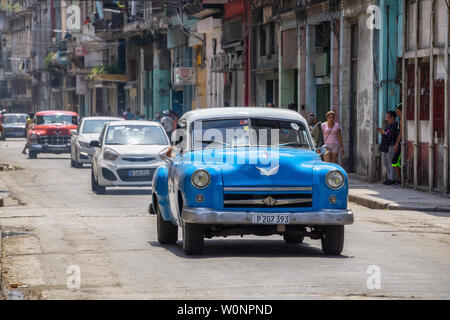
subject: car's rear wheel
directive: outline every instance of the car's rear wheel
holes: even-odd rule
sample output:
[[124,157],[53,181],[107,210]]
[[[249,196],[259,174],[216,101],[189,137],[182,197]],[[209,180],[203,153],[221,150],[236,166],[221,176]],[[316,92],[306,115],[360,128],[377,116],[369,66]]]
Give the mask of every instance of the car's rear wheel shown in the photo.
[[325,226],[322,228],[323,236],[321,240],[322,248],[323,253],[327,255],[340,255],[343,249],[344,239],[344,226]]
[[283,236],[284,241],[288,244],[298,244],[303,242],[304,240],[304,236],[299,235],[291,233],[285,233]]
[[199,224],[184,223],[183,230],[183,249],[186,255],[192,255],[201,254],[203,250],[204,240],[204,225]]
[[35,151],[29,150],[28,155],[29,153],[29,158],[32,159],[37,159],[37,152]]
[[157,233],[158,241],[162,244],[174,244],[177,242],[178,238],[178,227],[172,223],[164,220],[161,214],[161,212],[158,204],[156,204],[157,216]]

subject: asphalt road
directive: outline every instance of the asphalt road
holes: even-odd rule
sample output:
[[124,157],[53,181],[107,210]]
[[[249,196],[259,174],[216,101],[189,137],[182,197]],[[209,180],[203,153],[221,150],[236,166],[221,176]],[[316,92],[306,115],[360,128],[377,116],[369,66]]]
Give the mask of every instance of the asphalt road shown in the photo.
[[[156,217],[148,215],[147,210],[151,195],[151,189],[109,189],[106,195],[96,195],[90,191],[90,167],[75,169],[70,167],[69,155],[39,155],[35,161],[20,153],[25,140],[11,139],[0,143],[0,163],[9,163],[23,167],[23,170],[0,172],[0,189],[8,189],[22,204],[6,200],[7,206],[0,209],[0,224],[3,230],[2,249],[2,284],[4,297],[12,299],[146,299],[150,298],[201,299],[306,299],[427,298],[450,299],[450,213],[372,210],[350,203],[355,213],[355,223],[347,227],[343,255],[339,257],[322,256],[320,241],[307,239],[300,245],[286,245],[280,236],[262,237],[234,237],[206,240],[204,254],[197,257],[184,256],[180,240],[176,246],[162,246],[156,240]],[[80,271],[80,286],[77,290],[76,275]]]

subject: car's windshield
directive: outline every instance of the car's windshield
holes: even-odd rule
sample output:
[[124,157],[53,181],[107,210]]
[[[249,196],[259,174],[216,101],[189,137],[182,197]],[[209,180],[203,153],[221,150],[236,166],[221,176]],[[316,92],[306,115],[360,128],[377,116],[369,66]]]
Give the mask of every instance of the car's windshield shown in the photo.
[[118,120],[110,120],[102,119],[104,120],[97,119],[94,119],[90,120],[85,120],[82,127],[82,131],[81,132],[85,134],[94,133],[100,133],[102,130],[106,122],[116,121]]
[[51,114],[47,115],[40,115],[36,116],[36,124],[40,125],[43,124],[74,124],[74,125],[78,124],[78,118],[77,116],[58,114]]
[[105,142],[106,145],[167,145],[168,141],[164,133],[162,128],[159,126],[148,125],[150,126],[142,125],[117,125],[115,126],[110,126],[108,129]]
[[256,146],[282,146],[296,148],[303,148],[312,149],[313,145],[309,137],[307,130],[300,121],[257,118],[238,118],[236,119],[224,119],[195,121],[192,128],[192,141],[193,149],[211,147],[215,148],[219,147]]
[[2,122],[6,124],[9,123],[21,123],[25,124],[27,119],[27,115],[3,115],[3,117]]

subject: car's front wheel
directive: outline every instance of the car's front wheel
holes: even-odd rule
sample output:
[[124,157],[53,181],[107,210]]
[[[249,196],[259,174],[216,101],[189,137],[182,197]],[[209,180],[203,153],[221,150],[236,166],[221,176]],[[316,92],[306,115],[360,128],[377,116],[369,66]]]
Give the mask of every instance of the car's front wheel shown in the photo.
[[188,255],[192,255],[201,254],[203,250],[204,240],[204,226],[200,224],[184,223],[183,230],[183,251]]
[[177,242],[178,238],[178,227],[172,223],[164,220],[161,214],[161,212],[158,204],[155,204],[157,212],[157,233],[158,241],[162,244],[174,244]]
[[107,193],[106,192],[106,187],[102,186],[99,185],[97,180],[95,177],[93,170],[91,170],[91,182],[92,190],[98,195]]
[[321,229],[323,230],[323,235],[321,240],[322,248],[323,253],[327,255],[340,255],[343,249],[344,241],[344,226],[325,226]]

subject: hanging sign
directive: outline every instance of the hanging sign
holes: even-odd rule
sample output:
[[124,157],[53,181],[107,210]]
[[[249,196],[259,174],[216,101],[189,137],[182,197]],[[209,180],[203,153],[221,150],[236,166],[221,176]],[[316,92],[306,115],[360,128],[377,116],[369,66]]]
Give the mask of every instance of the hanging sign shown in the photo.
[[174,85],[181,85],[179,86],[186,85],[195,85],[196,81],[195,76],[195,72],[194,68],[178,67],[179,68],[174,68]]

